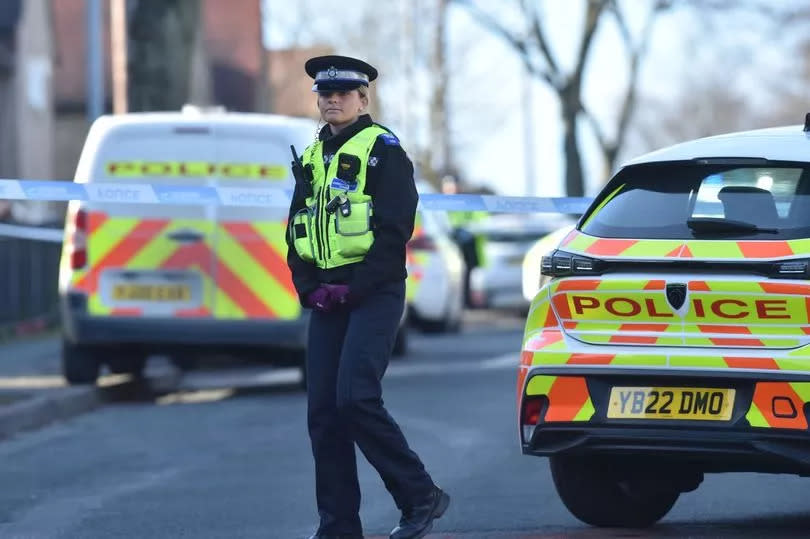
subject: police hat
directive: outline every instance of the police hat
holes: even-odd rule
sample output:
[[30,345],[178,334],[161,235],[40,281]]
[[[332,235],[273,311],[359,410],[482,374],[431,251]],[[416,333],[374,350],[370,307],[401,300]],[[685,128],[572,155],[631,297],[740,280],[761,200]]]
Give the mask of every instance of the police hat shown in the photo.
[[330,55],[310,58],[305,64],[305,69],[308,75],[314,79],[313,91],[338,90],[351,90],[363,85],[368,86],[370,82],[377,78],[378,72],[374,67],[361,60],[345,56]]

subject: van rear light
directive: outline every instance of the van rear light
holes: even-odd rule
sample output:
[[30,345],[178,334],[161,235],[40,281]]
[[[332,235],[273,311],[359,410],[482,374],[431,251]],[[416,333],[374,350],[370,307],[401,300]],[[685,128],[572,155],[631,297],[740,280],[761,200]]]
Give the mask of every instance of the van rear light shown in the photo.
[[557,277],[573,275],[598,275],[602,273],[604,266],[604,262],[600,260],[579,255],[575,255],[562,251],[556,250],[548,255],[542,257],[541,262],[541,274],[546,276]]
[[70,259],[71,269],[76,270],[82,269],[86,266],[87,262],[87,258],[86,247],[81,249],[75,249],[71,251],[70,255]]
[[87,232],[88,222],[88,218],[86,210],[78,209],[74,215],[74,226],[76,230],[80,230],[83,232]]
[[86,211],[82,209],[78,209],[73,213],[71,222],[69,224],[68,243],[67,247],[69,251],[71,269],[76,270],[83,269],[87,264],[87,249],[86,245],[88,225],[88,216]]
[[437,247],[435,241],[430,237],[425,235],[421,235],[412,239],[408,242],[408,248],[415,250],[426,251],[436,251]]

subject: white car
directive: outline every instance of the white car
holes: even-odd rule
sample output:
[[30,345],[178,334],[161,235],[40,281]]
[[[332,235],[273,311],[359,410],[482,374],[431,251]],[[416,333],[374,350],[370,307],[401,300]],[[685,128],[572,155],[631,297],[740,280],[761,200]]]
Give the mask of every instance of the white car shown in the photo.
[[[408,315],[411,324],[427,332],[438,332],[457,331],[461,328],[464,304],[464,282],[465,264],[460,250],[451,237],[452,229],[446,211],[426,211],[420,208],[417,212],[415,229],[407,248],[407,269],[409,274],[406,284]],[[417,181],[418,192],[434,192],[426,182]]]
[[522,311],[528,309],[530,302],[524,295],[522,270],[525,256],[537,240],[560,228],[573,225],[573,219],[564,215],[541,214],[537,215],[493,215],[481,222],[471,225],[470,231],[485,238],[483,265],[473,269],[470,274],[470,299],[473,307]]

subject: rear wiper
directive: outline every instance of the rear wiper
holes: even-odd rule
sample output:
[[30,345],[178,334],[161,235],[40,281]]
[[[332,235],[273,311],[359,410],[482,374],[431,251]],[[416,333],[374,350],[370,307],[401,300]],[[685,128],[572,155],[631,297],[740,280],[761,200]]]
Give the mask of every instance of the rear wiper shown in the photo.
[[720,218],[712,218],[706,217],[704,218],[693,218],[688,220],[687,224],[692,231],[700,233],[746,232],[776,234],[779,232],[777,228],[764,228],[760,227],[755,224],[742,221],[732,220]]

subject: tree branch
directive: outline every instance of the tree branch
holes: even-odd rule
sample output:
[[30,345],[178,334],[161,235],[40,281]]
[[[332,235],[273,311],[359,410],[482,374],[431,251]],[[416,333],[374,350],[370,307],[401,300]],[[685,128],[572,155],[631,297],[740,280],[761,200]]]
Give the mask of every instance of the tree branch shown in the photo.
[[614,14],[620,34],[625,45],[631,53],[634,49],[632,36],[623,13],[619,4],[616,0],[611,0],[608,9]]
[[522,0],[523,11],[527,19],[532,20],[530,29],[531,34],[537,41],[538,46],[543,56],[549,67],[549,74],[556,80],[560,80],[561,72],[559,66],[551,51],[540,21],[540,13],[539,9],[533,9],[531,0]]
[[571,76],[569,82],[579,87],[590,47],[597,28],[600,17],[609,0],[589,0],[586,15],[585,24],[585,28],[577,57],[575,70]]
[[481,24],[496,35],[503,39],[518,52],[520,57],[528,71],[539,77],[551,86],[556,88],[555,79],[549,69],[543,69],[533,63],[525,40],[515,35],[491,15],[479,8],[475,3],[468,0],[452,0],[452,1],[468,10],[469,13]]
[[589,109],[583,104],[582,107],[582,113],[592,129],[595,137],[603,154],[607,154],[612,144],[608,140],[601,126]]
[[623,147],[637,96],[639,72],[642,61],[647,52],[650,41],[655,20],[660,13],[669,8],[671,4],[665,1],[659,1],[650,9],[641,32],[640,38],[637,44],[633,45],[627,23],[623,13],[616,2],[613,11],[626,42],[630,49],[630,70],[627,90],[622,105],[613,146],[614,150]]

